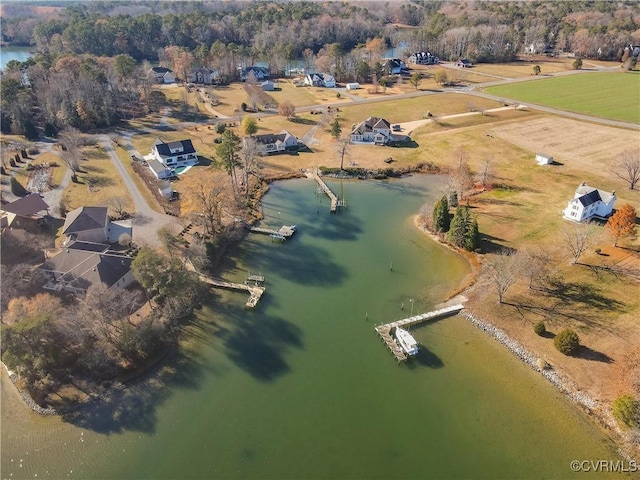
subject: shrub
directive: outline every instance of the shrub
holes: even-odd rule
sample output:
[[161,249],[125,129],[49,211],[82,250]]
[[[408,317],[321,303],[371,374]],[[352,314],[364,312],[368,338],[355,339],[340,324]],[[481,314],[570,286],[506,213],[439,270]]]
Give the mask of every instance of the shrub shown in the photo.
[[569,329],[565,329],[558,334],[554,339],[554,344],[557,349],[562,353],[566,355],[571,355],[577,352],[580,345],[579,340],[577,333]]
[[216,133],[221,135],[226,129],[226,125],[223,123],[217,123],[215,128],[216,132]]
[[617,398],[612,404],[613,414],[618,421],[629,427],[640,427],[640,403],[631,396],[627,394]]
[[541,322],[536,323],[533,328],[535,333],[540,336],[544,335],[546,332],[546,327],[544,321],[539,321]]
[[36,155],[40,153],[39,149],[36,147],[29,147],[27,151],[28,155]]
[[341,93],[339,92],[336,93],[336,98],[340,99],[341,97]]
[[244,101],[241,105],[241,109],[244,113],[245,112],[247,111],[247,105]]

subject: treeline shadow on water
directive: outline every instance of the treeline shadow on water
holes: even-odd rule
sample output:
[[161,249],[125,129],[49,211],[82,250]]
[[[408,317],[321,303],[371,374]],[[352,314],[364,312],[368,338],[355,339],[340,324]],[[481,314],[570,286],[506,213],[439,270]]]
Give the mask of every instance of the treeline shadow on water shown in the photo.
[[77,409],[62,415],[62,421],[103,434],[114,434],[129,431],[136,431],[148,434],[156,433],[157,408],[168,399],[175,388],[185,388],[197,390],[200,386],[204,371],[202,363],[194,352],[187,353],[176,348],[152,371],[143,378],[128,384],[122,389],[114,390]]
[[[292,348],[303,348],[302,332],[300,328],[288,321],[280,317],[256,311],[247,311],[236,305],[223,303],[216,306],[216,312],[224,317],[228,324],[228,328],[219,332],[223,352],[233,363],[256,379],[262,381],[272,381],[290,371],[290,367],[285,358],[286,353]],[[266,308],[264,296],[260,301],[260,307],[263,312]]]

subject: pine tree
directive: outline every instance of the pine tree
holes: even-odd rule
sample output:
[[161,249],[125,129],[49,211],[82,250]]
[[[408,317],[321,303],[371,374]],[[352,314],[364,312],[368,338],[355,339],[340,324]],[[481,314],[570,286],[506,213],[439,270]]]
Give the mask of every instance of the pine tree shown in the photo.
[[330,133],[333,138],[337,139],[340,137],[341,133],[341,128],[338,120],[339,119],[335,118],[331,125],[331,129]]
[[469,251],[474,251],[478,249],[479,245],[480,236],[479,235],[479,229],[478,224],[476,218],[467,225],[464,241],[464,248]]
[[456,209],[454,216],[451,222],[450,228],[447,235],[447,241],[451,244],[458,247],[462,247],[464,243],[469,215],[467,207],[459,205]]
[[433,212],[433,228],[434,232],[438,233],[443,232],[447,232],[450,226],[449,207],[448,201],[446,196],[444,196],[435,204]]

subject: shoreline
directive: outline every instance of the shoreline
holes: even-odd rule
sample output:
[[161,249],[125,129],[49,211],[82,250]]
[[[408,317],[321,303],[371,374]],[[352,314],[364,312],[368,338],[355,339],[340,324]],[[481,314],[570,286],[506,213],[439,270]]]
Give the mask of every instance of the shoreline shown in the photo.
[[[477,317],[466,303],[459,315],[463,317],[472,325],[492,338],[517,358],[543,377],[560,393],[589,417],[598,426],[602,428],[618,449],[618,453],[627,461],[635,460],[634,454],[625,450],[628,445],[624,433],[617,424],[608,407],[601,401],[583,392],[573,379],[555,368],[500,328],[483,318]],[[414,219],[415,227],[441,245],[463,256],[469,261],[472,271],[464,277],[460,287],[452,295],[447,297],[446,302],[450,301],[453,297],[461,297],[463,302],[467,300],[463,293],[470,290],[474,287],[480,272],[481,263],[476,254],[469,252],[464,252],[444,242],[435,234],[427,229],[419,220],[419,215],[415,214]]]

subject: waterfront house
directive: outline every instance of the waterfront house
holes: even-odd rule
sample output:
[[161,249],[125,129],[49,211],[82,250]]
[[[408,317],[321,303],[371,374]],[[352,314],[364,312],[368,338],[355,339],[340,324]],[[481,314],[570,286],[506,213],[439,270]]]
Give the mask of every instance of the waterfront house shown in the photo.
[[45,223],[45,218],[48,213],[49,206],[40,194],[33,193],[24,197],[4,205],[0,209],[0,224],[1,228],[17,228],[32,231],[38,231]]
[[155,140],[150,156],[147,160],[155,159],[170,169],[178,167],[191,166],[198,163],[198,159],[197,154],[191,140],[189,139],[166,143],[160,139]]
[[351,143],[373,143],[377,145],[383,145],[389,142],[391,135],[391,126],[389,122],[382,118],[376,117],[370,117],[362,122],[354,126],[351,132]]
[[240,77],[242,82],[246,81],[248,77],[252,74],[257,81],[263,81],[269,78],[270,72],[268,68],[256,66],[250,66],[242,69]]
[[305,85],[320,87],[332,88],[336,88],[336,83],[335,78],[331,75],[327,73],[311,73],[306,75],[304,81]]
[[170,84],[175,82],[176,78],[173,71],[167,68],[158,66],[159,67],[154,67],[149,70],[148,74],[153,77],[155,82],[161,84]]
[[577,222],[581,222],[596,218],[607,218],[612,214],[616,198],[615,191],[608,192],[589,186],[584,182],[576,189],[574,198],[569,201],[566,208],[563,211],[563,218]]
[[[298,139],[288,131],[284,130],[278,134],[270,134],[256,135],[251,137],[260,147],[266,154],[277,153],[288,151],[296,151],[299,146]],[[245,137],[242,142],[245,143],[247,137]]]
[[43,288],[50,290],[70,292],[82,298],[90,286],[103,283],[110,289],[123,289],[133,283],[134,279],[131,269],[132,258],[128,256],[109,250],[109,245],[89,242],[73,242],[43,264],[40,268],[43,272],[47,281]]

